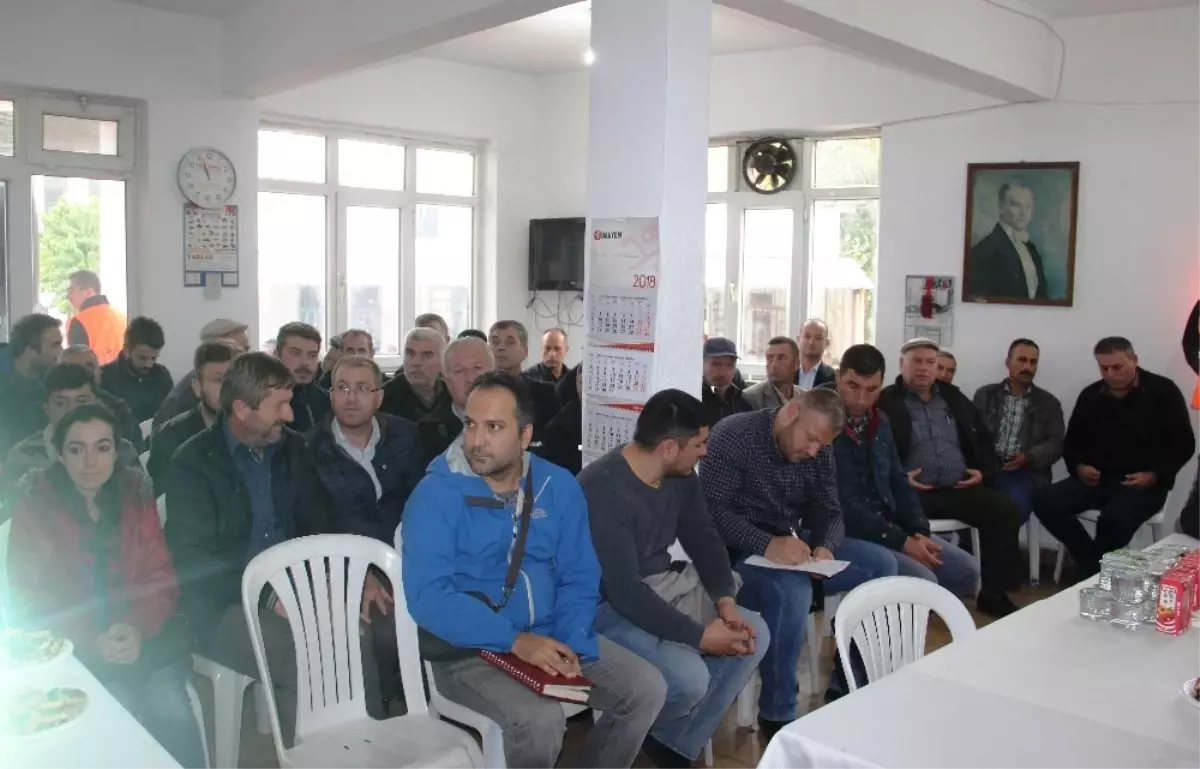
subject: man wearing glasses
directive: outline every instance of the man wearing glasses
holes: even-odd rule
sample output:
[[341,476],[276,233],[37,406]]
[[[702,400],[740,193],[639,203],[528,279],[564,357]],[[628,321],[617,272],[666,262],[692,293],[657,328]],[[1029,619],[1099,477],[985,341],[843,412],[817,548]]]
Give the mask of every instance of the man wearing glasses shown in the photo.
[[[381,370],[372,358],[346,354],[332,366],[330,396],[333,414],[306,435],[309,452],[321,481],[328,493],[332,532],[367,536],[391,544],[407,499],[423,475],[422,451],[417,426],[405,419],[378,411],[383,398]],[[390,700],[400,697],[398,661],[392,613],[392,587],[382,575],[368,575],[362,603],[362,620],[369,624],[381,677],[383,698]]]

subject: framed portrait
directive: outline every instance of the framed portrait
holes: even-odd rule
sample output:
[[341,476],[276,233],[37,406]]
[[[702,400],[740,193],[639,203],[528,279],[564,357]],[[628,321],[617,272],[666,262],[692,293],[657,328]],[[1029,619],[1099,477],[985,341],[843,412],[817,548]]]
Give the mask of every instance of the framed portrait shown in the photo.
[[962,300],[967,302],[1056,306],[1073,306],[1073,298],[1079,170],[1079,162],[1034,163],[993,163],[968,165]]

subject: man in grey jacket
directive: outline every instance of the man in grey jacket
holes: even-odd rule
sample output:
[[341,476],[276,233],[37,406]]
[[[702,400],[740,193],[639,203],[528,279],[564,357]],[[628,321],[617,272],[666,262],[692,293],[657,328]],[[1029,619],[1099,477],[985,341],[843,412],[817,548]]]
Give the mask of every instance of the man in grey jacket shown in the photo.
[[769,340],[765,351],[766,367],[766,379],[742,391],[742,398],[756,410],[766,408],[775,408],[785,405],[799,391],[795,381],[800,368],[800,349],[796,341],[784,335]]
[[975,394],[973,401],[993,439],[996,452],[1002,464],[995,486],[1012,498],[1020,508],[1022,524],[1029,519],[1034,491],[1051,484],[1051,466],[1062,456],[1065,427],[1061,404],[1055,396],[1032,384],[1038,368],[1040,349],[1031,339],[1020,338],[1011,343],[1006,360],[1008,377],[1002,382],[981,387]]

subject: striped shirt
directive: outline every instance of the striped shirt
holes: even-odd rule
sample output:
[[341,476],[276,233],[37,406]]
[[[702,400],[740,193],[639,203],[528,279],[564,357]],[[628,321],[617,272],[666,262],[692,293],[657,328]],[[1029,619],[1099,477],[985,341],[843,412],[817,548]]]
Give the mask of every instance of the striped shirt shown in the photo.
[[726,417],[710,431],[706,456],[700,461],[699,476],[709,510],[722,537],[728,546],[744,553],[763,555],[773,536],[785,536],[806,528],[810,533],[808,544],[813,548],[824,547],[835,553],[844,535],[843,517],[837,494],[837,483],[832,448],[827,445],[813,458],[791,464],[778,450],[773,431],[776,410],[764,409]]
[[1003,404],[1001,412],[1001,419],[997,432],[994,446],[997,454],[1003,461],[1014,456],[1021,451],[1020,441],[1022,424],[1029,399],[1028,391],[1025,395],[1017,395],[1011,392],[1006,380],[1003,386]]

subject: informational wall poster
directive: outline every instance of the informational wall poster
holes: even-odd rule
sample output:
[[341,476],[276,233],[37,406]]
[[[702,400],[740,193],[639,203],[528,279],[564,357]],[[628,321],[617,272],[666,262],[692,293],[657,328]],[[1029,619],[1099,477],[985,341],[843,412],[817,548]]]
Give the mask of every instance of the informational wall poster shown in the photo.
[[945,348],[953,344],[953,311],[957,301],[954,276],[910,275],[906,277],[906,294],[904,324],[906,340],[918,337],[929,338]]
[[238,206],[226,206],[213,209],[202,208],[189,203],[184,205],[184,231],[185,253],[184,274],[185,286],[202,286],[205,282],[204,275],[208,273],[220,273],[222,286],[237,286],[239,269],[238,248]]
[[631,441],[638,416],[641,410],[641,404],[619,403],[601,398],[590,398],[587,402],[584,415],[583,453],[598,456]]
[[585,389],[590,393],[643,403],[649,397],[653,370],[653,354],[651,345],[634,345],[588,346],[584,363]]

